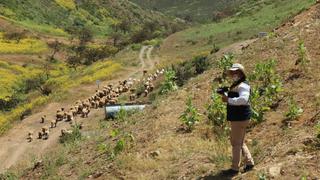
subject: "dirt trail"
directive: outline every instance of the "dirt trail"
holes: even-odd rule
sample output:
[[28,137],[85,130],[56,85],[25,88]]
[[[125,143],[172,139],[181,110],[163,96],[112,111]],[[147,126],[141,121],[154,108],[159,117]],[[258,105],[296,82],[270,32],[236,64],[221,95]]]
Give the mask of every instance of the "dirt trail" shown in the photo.
[[147,69],[153,69],[154,67],[154,63],[151,57],[151,54],[154,48],[153,46],[143,46],[140,52],[139,57],[141,64],[141,68],[142,70],[147,67]]
[[[14,165],[25,160],[29,161],[32,156],[38,157],[46,152],[45,151],[57,144],[61,129],[70,127],[69,123],[61,122],[59,123],[57,128],[50,130],[50,138],[47,140],[42,140],[34,139],[34,141],[30,143],[27,142],[26,137],[28,132],[31,131],[34,133],[34,138],[36,138],[37,132],[44,126],[49,126],[50,121],[54,119],[56,110],[62,107],[68,108],[72,104],[67,102],[67,99],[66,102],[56,103],[51,103],[45,106],[40,112],[33,114],[22,121],[16,124],[4,135],[0,137],[0,173]],[[153,48],[152,46],[143,46],[140,52],[139,58],[141,63],[141,67],[137,69],[125,69],[123,73],[111,80],[103,81],[100,87],[109,83],[116,83],[120,80],[128,79],[129,77],[142,78],[142,69],[150,70],[154,67],[153,62],[150,58],[150,54]],[[97,87],[94,83],[87,85],[83,85],[79,87],[71,89],[69,93],[75,93],[78,98],[86,98],[94,94]],[[83,122],[85,126],[90,124],[90,119],[103,118],[104,114],[103,109],[93,109],[88,118],[83,119],[79,117],[75,118],[77,122]],[[43,124],[40,123],[40,119],[42,115],[47,115],[48,121]],[[143,58],[145,57],[147,49],[149,54],[147,59]]]

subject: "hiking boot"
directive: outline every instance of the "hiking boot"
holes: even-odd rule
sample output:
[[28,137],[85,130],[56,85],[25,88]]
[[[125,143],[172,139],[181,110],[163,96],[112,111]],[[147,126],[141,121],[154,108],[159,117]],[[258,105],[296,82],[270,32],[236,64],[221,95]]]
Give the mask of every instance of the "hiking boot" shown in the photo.
[[242,173],[245,173],[249,171],[253,170],[254,166],[255,165],[247,165],[242,169]]
[[238,175],[239,171],[233,170],[234,169],[229,169],[227,170],[223,170],[221,174],[225,176],[232,177]]

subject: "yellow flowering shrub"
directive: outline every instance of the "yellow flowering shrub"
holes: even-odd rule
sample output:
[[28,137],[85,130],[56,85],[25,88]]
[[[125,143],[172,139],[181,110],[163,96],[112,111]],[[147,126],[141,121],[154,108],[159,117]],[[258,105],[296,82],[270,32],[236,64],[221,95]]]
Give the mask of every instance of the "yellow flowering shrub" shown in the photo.
[[24,79],[36,76],[42,72],[38,69],[32,68],[25,68],[21,66],[7,63],[8,62],[0,61],[0,99],[6,99],[6,97],[12,95],[12,87],[16,85],[17,83],[18,82]]
[[63,7],[67,9],[71,9],[71,10],[76,8],[76,4],[75,4],[74,0],[55,0],[56,3]]
[[0,33],[0,54],[35,54],[45,52],[48,48],[45,42],[44,42],[40,40],[28,38],[23,39],[18,42],[14,40],[7,40],[3,39],[3,33]]

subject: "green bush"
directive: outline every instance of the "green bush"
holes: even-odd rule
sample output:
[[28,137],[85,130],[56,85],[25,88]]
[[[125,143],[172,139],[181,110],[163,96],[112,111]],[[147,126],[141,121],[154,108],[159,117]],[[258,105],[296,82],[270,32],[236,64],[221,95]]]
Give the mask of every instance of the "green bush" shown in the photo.
[[292,97],[289,101],[288,105],[289,107],[288,112],[285,113],[286,120],[291,121],[291,120],[295,120],[299,118],[303,112],[303,109],[299,107],[295,101],[294,101]]
[[125,149],[126,143],[124,139],[119,139],[116,143],[116,144],[113,151],[114,151],[114,154],[117,155]]
[[261,123],[264,119],[264,115],[271,107],[276,105],[280,99],[280,94],[283,90],[282,82],[280,76],[276,72],[276,61],[272,59],[268,61],[263,63],[258,63],[255,67],[253,73],[249,74],[248,78],[250,82],[254,84],[251,88],[251,93],[250,100],[253,114],[252,118],[255,123]]
[[298,47],[298,58],[296,62],[296,65],[302,65],[300,66],[304,69],[302,70],[305,70],[306,66],[309,61],[307,55],[307,50],[305,46],[303,41],[300,41]]
[[142,47],[142,45],[140,44],[132,44],[131,47],[132,50],[135,51],[139,51]]
[[276,68],[275,70],[276,65],[276,61],[273,59],[271,59],[264,63],[258,63],[255,67],[254,71],[248,77],[249,81],[260,81],[259,83],[262,87],[266,87],[271,83],[272,83],[277,79],[279,78],[277,74],[276,73]]
[[216,66],[222,70],[223,72],[223,77],[221,78],[225,79],[227,74],[226,73],[229,68],[233,65],[234,61],[234,55],[230,53],[225,55],[218,61],[217,60]]
[[175,82],[176,77],[175,72],[175,71],[168,69],[170,70],[165,71],[165,79],[163,83],[161,85],[160,90],[160,94],[167,94],[169,92],[177,90],[178,88]]
[[3,180],[18,180],[19,179],[17,175],[15,173],[7,171],[8,172],[6,172],[2,174],[0,174],[0,179]]
[[118,130],[118,129],[112,131],[111,136],[113,138],[115,138],[115,144],[112,146],[107,145],[106,150],[108,151],[109,155],[109,159],[114,159],[117,155],[126,150],[132,147],[134,141],[134,137],[132,134]]
[[251,91],[250,100],[252,112],[252,116],[251,118],[254,122],[256,124],[261,123],[263,120],[264,122],[264,113],[271,109],[266,105],[264,101],[264,97],[260,95],[259,89],[255,88],[254,87]]
[[226,135],[227,131],[228,133],[228,128],[226,120],[226,105],[222,100],[221,96],[220,95],[216,93],[215,88],[211,96],[211,100],[210,104],[206,107],[207,112],[207,116],[210,122],[213,126],[216,133],[216,134],[221,135]]
[[116,118],[115,119],[119,121],[125,121],[126,120],[128,116],[128,112],[122,107],[121,107],[119,112],[116,114]]
[[176,81],[178,86],[182,86],[191,78],[203,73],[205,71],[209,69],[210,67],[210,63],[206,55],[198,55],[200,56],[195,56],[192,60],[183,62],[175,66],[173,66],[173,68],[176,73]]
[[192,131],[194,129],[194,125],[198,122],[200,121],[200,113],[198,113],[198,110],[193,106],[192,102],[192,98],[190,97],[188,97],[186,104],[187,108],[186,109],[182,114],[180,117],[180,119],[186,126],[188,131]]

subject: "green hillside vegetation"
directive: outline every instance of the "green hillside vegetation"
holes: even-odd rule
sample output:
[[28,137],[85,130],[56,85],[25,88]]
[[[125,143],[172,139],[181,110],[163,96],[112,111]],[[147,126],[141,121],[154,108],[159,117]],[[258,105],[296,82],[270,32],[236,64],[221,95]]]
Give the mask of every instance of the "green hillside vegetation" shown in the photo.
[[[188,55],[196,54],[200,52],[214,52],[220,48],[233,43],[258,37],[259,32],[267,32],[267,34],[272,35],[272,30],[300,12],[306,9],[316,2],[313,0],[307,0],[303,1],[297,0],[261,0],[257,1],[251,0],[239,7],[239,12],[235,15],[216,23],[205,24],[193,27],[177,33],[172,37],[176,45],[185,46]],[[186,53],[184,51],[182,55],[177,55],[177,58],[181,56],[185,57]],[[172,54],[177,54],[175,50]]]
[[182,34],[186,39],[191,40],[203,40],[208,39],[214,42],[223,44],[227,44],[228,42],[224,40],[228,39],[232,41],[246,39],[257,36],[259,31],[263,31],[270,32],[274,28],[287,20],[291,17],[295,15],[309,7],[316,1],[312,0],[307,0],[303,1],[297,0],[261,0],[259,1],[251,1],[246,4],[242,6],[241,10],[235,17],[228,18],[218,23],[208,24],[189,29]]
[[205,22],[211,22],[216,20],[220,18],[226,17],[236,12],[236,7],[244,0],[200,0],[196,1],[192,0],[173,0],[175,1],[169,0],[131,0],[134,2],[142,6],[163,12],[163,13],[172,15],[184,19],[188,21]]
[[17,0],[4,0],[0,2],[0,14],[8,19],[29,29],[43,33],[61,36],[66,36],[72,28],[90,27],[94,34],[101,37],[108,35],[112,30],[111,26],[118,23],[125,21],[129,23],[133,30],[136,30],[147,22],[155,22],[160,25],[167,26],[174,22],[169,18],[161,14],[154,11],[147,11],[132,3],[125,0],[114,1],[110,0],[106,1],[99,0],[95,1],[85,0],[80,1],[68,0],[46,0],[42,1],[34,0],[21,1]]

